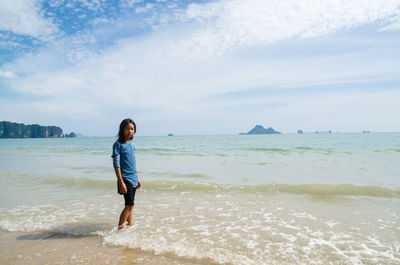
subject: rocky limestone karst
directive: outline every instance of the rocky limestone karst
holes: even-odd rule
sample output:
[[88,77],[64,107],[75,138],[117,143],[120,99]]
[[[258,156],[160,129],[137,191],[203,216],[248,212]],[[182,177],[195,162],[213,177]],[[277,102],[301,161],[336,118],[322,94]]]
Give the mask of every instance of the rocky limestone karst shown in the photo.
[[17,123],[5,121],[1,121],[0,124],[0,138],[53,138],[64,137],[63,131],[60,127],[54,126],[42,126],[37,124],[27,125],[21,123]]
[[247,133],[241,133],[241,135],[246,134],[282,134],[278,131],[275,131],[272,127],[268,127],[266,130],[262,125],[257,125]]

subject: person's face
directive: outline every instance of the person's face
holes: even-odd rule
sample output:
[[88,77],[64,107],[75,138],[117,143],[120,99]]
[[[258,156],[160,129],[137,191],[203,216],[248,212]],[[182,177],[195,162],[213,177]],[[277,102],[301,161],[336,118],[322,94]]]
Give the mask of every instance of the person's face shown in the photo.
[[123,132],[126,140],[131,139],[133,136],[135,132],[134,125],[130,123],[128,123],[126,127],[125,127]]

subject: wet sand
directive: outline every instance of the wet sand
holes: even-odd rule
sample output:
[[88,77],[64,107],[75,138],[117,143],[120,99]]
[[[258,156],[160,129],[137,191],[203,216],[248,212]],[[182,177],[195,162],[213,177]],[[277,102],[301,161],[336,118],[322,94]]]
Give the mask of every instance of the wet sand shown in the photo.
[[172,254],[156,255],[153,253],[128,248],[107,246],[102,243],[100,238],[95,236],[73,236],[61,234],[37,233],[9,232],[4,230],[0,230],[0,262],[2,265],[29,264],[147,264],[151,265],[162,264],[210,264],[210,261],[181,258]]

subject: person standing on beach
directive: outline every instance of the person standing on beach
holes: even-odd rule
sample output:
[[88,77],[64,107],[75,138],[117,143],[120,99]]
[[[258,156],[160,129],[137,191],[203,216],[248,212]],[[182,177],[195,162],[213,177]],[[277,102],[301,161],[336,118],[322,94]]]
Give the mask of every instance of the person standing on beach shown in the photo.
[[136,169],[135,151],[135,147],[133,144],[133,137],[136,132],[136,123],[131,119],[124,119],[120,124],[117,142],[113,143],[113,150],[112,155],[113,161],[113,165],[118,182],[118,193],[124,195],[125,202],[125,206],[120,215],[118,227],[119,230],[124,228],[127,221],[129,226],[133,226],[133,209],[136,190],[141,188],[141,183],[138,177]]

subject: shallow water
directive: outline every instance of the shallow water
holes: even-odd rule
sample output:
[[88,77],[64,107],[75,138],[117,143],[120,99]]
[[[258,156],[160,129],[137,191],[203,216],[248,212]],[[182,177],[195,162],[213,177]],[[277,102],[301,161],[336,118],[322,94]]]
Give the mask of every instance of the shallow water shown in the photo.
[[116,183],[110,156],[114,138],[41,139],[1,139],[0,144],[0,228],[9,231],[62,234],[73,236],[97,236],[105,245],[147,251],[162,257],[168,255],[190,260],[194,259],[206,262],[243,264],[400,264],[400,133],[364,134],[225,136],[136,137],[137,163],[143,189],[137,193],[133,227],[119,232],[114,229],[123,204],[123,198],[116,194]]

